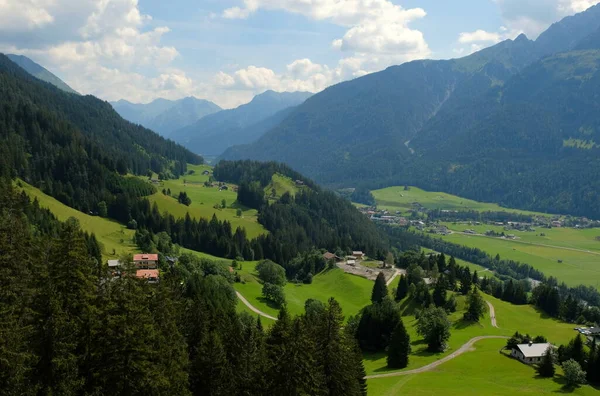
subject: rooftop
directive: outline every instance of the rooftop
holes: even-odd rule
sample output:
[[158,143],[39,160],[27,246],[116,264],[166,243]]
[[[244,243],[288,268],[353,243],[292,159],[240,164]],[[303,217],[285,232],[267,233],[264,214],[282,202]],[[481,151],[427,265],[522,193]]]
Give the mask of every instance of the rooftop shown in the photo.
[[154,261],[158,261],[158,254],[150,254],[145,253],[141,254],[135,254],[133,258],[134,261],[142,261],[147,260]]
[[108,267],[116,267],[120,266],[120,261],[118,260],[108,260]]
[[152,278],[158,278],[159,276],[159,271],[157,270],[139,270],[137,271],[136,272],[136,277],[141,278],[147,278],[145,279]]
[[528,358],[535,357],[540,357],[544,356],[547,350],[552,345],[549,343],[535,343],[531,344],[520,344],[516,347],[523,353],[524,357]]

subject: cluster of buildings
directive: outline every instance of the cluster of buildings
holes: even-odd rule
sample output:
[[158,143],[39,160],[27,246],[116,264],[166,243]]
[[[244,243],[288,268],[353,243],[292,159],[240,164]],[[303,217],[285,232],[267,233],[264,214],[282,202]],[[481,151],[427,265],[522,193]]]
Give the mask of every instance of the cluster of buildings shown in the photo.
[[380,210],[374,207],[363,207],[358,209],[359,211],[370,218],[372,221],[382,223],[392,224],[396,224],[401,226],[405,226],[409,224],[409,221],[404,217],[400,215],[400,211],[393,214],[386,210]]
[[331,260],[335,260],[337,262],[341,262],[345,261],[346,265],[354,266],[365,258],[365,254],[361,251],[353,251],[352,254],[345,257],[339,257],[333,253],[327,252],[323,254],[323,258],[327,261]]
[[[158,283],[160,279],[159,275],[158,264],[159,266],[158,254],[148,254],[145,253],[141,254],[135,254],[133,257],[133,264],[136,269],[136,278],[145,279],[150,284]],[[109,270],[111,270],[114,276],[119,276],[122,263],[118,260],[108,260],[108,264]]]

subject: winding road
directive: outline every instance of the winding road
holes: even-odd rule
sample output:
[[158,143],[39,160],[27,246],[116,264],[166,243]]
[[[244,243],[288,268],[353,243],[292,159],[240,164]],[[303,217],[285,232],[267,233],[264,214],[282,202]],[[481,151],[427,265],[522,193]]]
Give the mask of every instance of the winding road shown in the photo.
[[[479,336],[471,339],[457,350],[449,355],[443,358],[425,366],[411,370],[390,372],[381,374],[369,375],[364,378],[367,379],[371,379],[392,377],[409,375],[421,373],[433,370],[440,365],[461,355],[471,350],[471,349],[476,342],[486,339],[506,339],[509,337],[503,336]],[[273,320],[277,320],[278,319],[261,311],[252,305],[250,303],[242,294],[237,291],[236,292],[237,297],[253,312],[263,317]],[[496,321],[495,310],[492,304],[488,301],[486,301],[490,311],[491,326],[498,328]],[[397,270],[393,277],[388,281],[388,285],[401,273]]]
[[487,304],[489,308],[490,312],[491,325],[496,328],[500,328],[497,325],[496,321],[495,310],[493,305],[488,301],[486,301]]
[[445,357],[430,364],[416,369],[403,371],[391,372],[382,374],[370,375],[365,377],[365,379],[370,379],[383,378],[416,374],[425,372],[430,371],[442,364],[457,357],[466,352],[470,350],[475,343],[481,340],[486,339],[506,339],[509,337],[501,336],[480,336],[471,339],[457,350],[451,354]]
[[[370,379],[383,378],[416,374],[430,371],[442,364],[459,356],[464,353],[469,351],[477,341],[485,339],[506,339],[509,337],[501,336],[479,336],[471,339],[457,350],[449,355],[428,365],[415,369],[403,371],[398,371],[381,374],[370,375],[365,377],[365,379]],[[495,316],[495,310],[493,306],[490,302],[486,301],[490,311],[490,317],[492,326],[498,329]]]
[[257,314],[268,319],[272,320],[276,320],[278,319],[261,311],[252,305],[250,303],[242,294],[237,291],[236,290],[236,294],[239,299],[252,311]]
[[389,286],[393,281],[396,277],[402,273],[400,270],[396,269],[396,271],[392,277],[387,281],[386,286]]

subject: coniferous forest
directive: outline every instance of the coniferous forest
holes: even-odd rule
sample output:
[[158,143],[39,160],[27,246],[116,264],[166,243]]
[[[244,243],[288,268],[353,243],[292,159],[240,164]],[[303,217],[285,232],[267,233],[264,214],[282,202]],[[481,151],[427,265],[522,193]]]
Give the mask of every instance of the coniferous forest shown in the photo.
[[[343,314],[337,302],[332,299],[326,304],[314,301],[307,302],[305,315],[293,318],[282,310],[276,323],[266,332],[259,320],[247,314],[236,314],[232,274],[225,267],[185,255],[176,267],[161,268],[161,283],[153,286],[134,276],[135,271],[126,265],[120,277],[110,277],[100,260],[99,247],[94,236],[83,233],[74,219],[61,224],[48,212],[22,194],[17,194],[7,179],[0,182],[0,345],[0,389],[6,395],[100,395],[109,394],[144,395],[206,395],[259,394],[366,395],[362,358],[355,339],[343,329]],[[128,263],[132,259],[124,256],[121,261]]]

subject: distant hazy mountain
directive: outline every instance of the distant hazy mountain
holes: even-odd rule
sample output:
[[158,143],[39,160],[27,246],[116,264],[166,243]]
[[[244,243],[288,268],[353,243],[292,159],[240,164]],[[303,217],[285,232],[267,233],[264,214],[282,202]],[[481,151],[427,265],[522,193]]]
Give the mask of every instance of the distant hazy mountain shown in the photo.
[[333,86],[307,100],[280,123],[252,144],[232,147],[222,154],[221,159],[249,159],[281,161],[322,183],[332,186],[354,186],[377,187],[398,184],[412,184],[437,191],[442,190],[481,200],[492,201],[523,208],[600,217],[600,207],[594,201],[600,199],[600,103],[600,5],[554,24],[534,42],[522,35],[460,59],[433,61],[415,61]]
[[206,155],[219,155],[226,149],[235,144],[247,144],[257,139],[284,119],[290,113],[283,111],[302,103],[313,94],[306,92],[288,92],[278,93],[271,90],[257,96],[249,103],[230,110],[226,110],[204,117],[193,124],[174,132],[170,137],[194,152]]
[[70,87],[64,82],[56,76],[43,67],[26,57],[21,55],[7,54],[7,56],[10,60],[18,65],[30,74],[37,78],[41,80],[49,83],[53,85],[66,92],[77,94],[77,92]]
[[222,110],[219,106],[209,101],[192,97],[189,97],[174,101],[159,98],[147,104],[137,104],[122,100],[111,103],[117,112],[124,118],[134,123],[142,125],[164,136],[168,137],[174,131],[191,124],[205,116]]

